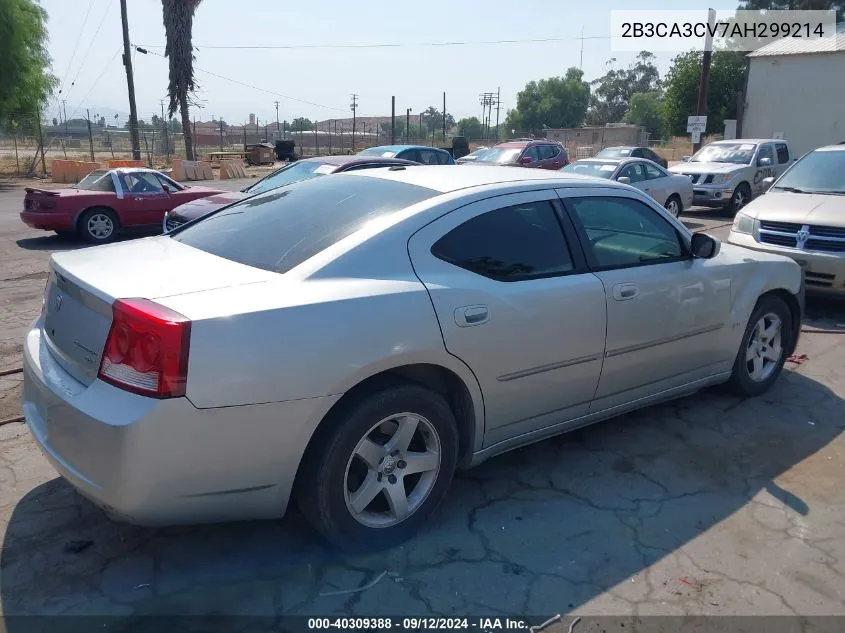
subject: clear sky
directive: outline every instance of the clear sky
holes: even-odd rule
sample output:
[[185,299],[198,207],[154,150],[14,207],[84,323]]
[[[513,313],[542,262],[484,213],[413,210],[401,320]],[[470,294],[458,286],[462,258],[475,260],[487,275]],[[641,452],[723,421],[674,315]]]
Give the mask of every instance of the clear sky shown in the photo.
[[[377,0],[298,2],[279,0],[202,0],[195,17],[196,67],[269,91],[265,92],[197,71],[203,110],[195,110],[196,119],[209,120],[213,114],[231,123],[243,123],[252,112],[262,121],[275,121],[275,99],[280,102],[280,119],[304,116],[318,120],[349,117],[350,93],[359,94],[359,115],[390,115],[390,95],[396,95],[397,114],[410,107],[414,113],[430,105],[441,106],[443,90],[447,93],[447,110],[457,118],[480,114],[479,92],[501,90],[502,112],[514,105],[517,92],[530,80],[564,74],[567,68],[580,64],[582,28],[585,39],[583,43],[583,70],[588,81],[604,73],[608,59],[616,57],[619,65],[629,63],[636,53],[611,51],[610,9],[678,9],[735,8],[737,0],[641,0],[636,5],[620,0],[577,1],[573,0],[430,0],[419,2]],[[122,44],[119,0],[40,0],[49,15],[49,49],[53,59],[53,72],[60,80],[69,118],[82,113],[128,112],[126,81],[120,55]],[[149,120],[166,94],[167,60],[153,54],[133,53],[139,118]],[[128,0],[130,39],[135,44],[148,46],[151,53],[163,54],[164,32],[160,0]],[[405,43],[399,48],[305,48],[281,50],[215,49],[204,46],[237,45],[353,45]],[[542,39],[560,37],[563,41],[431,47],[413,44],[436,42]],[[661,75],[669,68],[672,52],[657,55]],[[54,99],[49,116],[57,116]]]

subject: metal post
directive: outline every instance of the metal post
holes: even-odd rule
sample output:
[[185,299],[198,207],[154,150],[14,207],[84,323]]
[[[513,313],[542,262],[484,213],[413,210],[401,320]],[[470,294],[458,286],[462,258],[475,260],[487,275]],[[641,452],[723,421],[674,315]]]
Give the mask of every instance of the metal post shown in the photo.
[[18,150],[17,141],[17,133],[16,126],[13,130],[13,136],[14,148],[16,164],[16,176],[20,176],[20,170]]
[[106,131],[107,137],[107,141],[109,145],[110,150],[112,159],[114,159],[115,158],[113,144],[110,137],[110,133]]
[[223,150],[223,122],[222,118],[220,119],[219,120],[219,146],[221,153]]
[[315,120],[314,125],[314,129],[315,151],[315,155],[319,156],[318,130],[318,124]]
[[[708,10],[708,29],[705,40],[705,49],[703,53],[702,66],[700,79],[698,101],[696,115],[703,116],[707,114],[707,101],[712,53],[712,34],[715,27],[716,13],[712,8]],[[701,141],[693,144],[693,154],[697,152],[701,146]],[[699,138],[703,137],[703,131]]]
[[[146,149],[148,166],[152,168],[152,160],[146,133],[143,134],[145,147]],[[155,141],[154,134],[154,128],[153,131],[153,145]]]
[[497,107],[496,114],[496,135],[495,139],[498,144],[499,140],[499,125],[500,103],[500,86],[497,90],[497,94],[496,103]]
[[279,128],[279,102],[275,100],[276,116],[277,132],[277,136],[278,138]]
[[[38,132],[39,140],[39,145],[41,156],[42,169],[42,173],[47,174],[45,157],[44,148],[43,135],[41,123],[41,113],[39,109],[36,116]],[[34,161],[33,165],[36,163]],[[37,158],[37,151],[36,156]]]
[[340,153],[343,154],[343,126],[341,122],[340,132],[340,136],[339,140],[340,146]]
[[166,147],[166,154],[168,162],[170,161],[168,121],[165,120],[164,109],[164,100],[160,100],[162,121],[164,129],[164,140]]
[[426,135],[423,134],[423,114],[424,113],[420,112],[419,117],[419,126],[420,144],[422,144],[422,142],[425,138]]
[[243,126],[243,138],[244,152],[246,152],[247,142],[247,127],[246,122]]
[[[328,154],[332,156],[332,122],[329,122],[328,131]],[[336,127],[336,120],[335,122],[334,121]]]
[[92,131],[90,117],[90,109],[86,109],[88,134],[89,138],[89,145],[91,160],[91,162],[95,162],[94,148],[93,141]]
[[391,144],[395,144],[395,96],[392,96],[391,120]]
[[411,108],[407,108],[406,111],[406,117],[405,138],[405,143],[407,143],[409,138],[409,125],[410,118],[409,120]]
[[442,127],[443,140],[445,143],[446,137],[446,123],[447,119],[446,108],[446,94],[444,90],[443,95],[443,111],[442,115],[443,119],[443,129]]
[[198,158],[197,147],[196,124],[196,120],[194,116],[192,123],[193,135],[194,152],[193,153],[196,160]]
[[124,52],[123,55],[123,63],[126,69],[130,114],[130,135],[132,146],[133,160],[141,160],[141,155],[137,114],[135,99],[134,79],[131,58],[128,26],[127,5],[126,0],[120,0]]

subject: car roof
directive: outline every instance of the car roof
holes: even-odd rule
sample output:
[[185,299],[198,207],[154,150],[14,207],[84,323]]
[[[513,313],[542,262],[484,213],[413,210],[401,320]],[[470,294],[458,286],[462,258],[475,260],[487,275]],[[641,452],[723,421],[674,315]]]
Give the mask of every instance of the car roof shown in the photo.
[[600,162],[601,163],[619,163],[624,162],[628,160],[632,160],[637,161],[648,160],[643,158],[635,157],[625,157],[621,158],[615,157],[591,157],[589,158],[579,159],[572,162],[575,163]]
[[403,164],[412,165],[418,164],[417,162],[389,157],[375,156],[353,154],[351,155],[338,155],[319,157],[311,157],[302,159],[297,162],[316,162],[321,164],[325,164],[339,166],[344,166],[358,164],[383,163],[387,165]]
[[377,146],[366,149],[369,151],[376,150],[398,152],[410,149],[420,149],[433,150],[443,152],[447,151],[439,148],[421,145],[384,145],[382,146]]
[[150,173],[162,174],[163,175],[161,171],[149,168],[141,167],[117,167],[113,168],[101,168],[94,171],[114,171],[120,173],[147,172]]
[[783,139],[765,138],[742,138],[740,139],[725,139],[717,141],[712,142],[711,144],[727,144],[748,143],[752,143],[756,144],[768,142],[787,142]]
[[840,144],[830,145],[819,147],[811,151],[839,152],[845,152],[845,144],[841,143]]
[[514,148],[520,148],[527,147],[533,144],[548,144],[557,145],[561,144],[557,141],[546,139],[535,139],[531,140],[512,140],[499,143],[493,147]]
[[[423,187],[442,193],[447,193],[468,188],[523,182],[529,183],[547,181],[550,185],[569,186],[596,186],[596,178],[557,171],[534,169],[526,169],[504,166],[472,165],[459,167],[452,165],[435,165],[431,166],[413,166],[405,168],[382,170],[366,170],[350,172],[349,176],[381,178]],[[601,185],[604,187],[611,186],[626,187],[610,181]]]
[[608,149],[617,150],[622,150],[626,149],[630,150],[637,149],[648,149],[643,146],[618,145],[620,146],[609,146],[602,148],[601,152]]

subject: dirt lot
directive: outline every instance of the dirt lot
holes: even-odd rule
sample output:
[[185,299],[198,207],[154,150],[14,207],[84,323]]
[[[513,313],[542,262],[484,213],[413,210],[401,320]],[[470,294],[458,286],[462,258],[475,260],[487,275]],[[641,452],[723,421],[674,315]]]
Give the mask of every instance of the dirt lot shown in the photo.
[[[844,616],[828,630],[845,630],[845,438],[845,336],[806,332],[798,349],[808,360],[789,369],[769,395],[745,402],[714,389],[505,455],[459,475],[441,511],[421,535],[401,547],[376,555],[344,556],[325,548],[294,511],[283,521],[153,530],[114,524],[60,480],[40,454],[22,423],[0,426],[0,608],[10,632],[33,630],[33,621],[9,616],[66,614],[71,615],[214,614],[277,616],[284,614],[416,615],[458,614],[530,616],[535,624],[557,613],[565,617],[545,631],[566,631],[573,615],[583,616],[576,633],[595,630],[597,616],[704,615],[765,615]],[[39,311],[50,252],[81,246],[24,227],[17,218],[23,191],[6,186],[0,192],[0,370],[19,368],[22,334]],[[806,329],[845,324],[845,306],[811,300]],[[20,373],[0,377],[0,420],[20,414]],[[710,212],[692,212],[685,219],[691,227],[725,237],[727,221]],[[632,630],[610,627],[625,622],[604,620],[603,630]]]

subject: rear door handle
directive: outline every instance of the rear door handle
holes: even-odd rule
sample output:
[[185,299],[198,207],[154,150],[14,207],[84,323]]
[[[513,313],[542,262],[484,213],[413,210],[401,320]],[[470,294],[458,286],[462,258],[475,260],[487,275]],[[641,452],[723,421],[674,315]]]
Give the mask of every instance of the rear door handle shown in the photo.
[[613,287],[612,292],[613,298],[618,301],[630,300],[634,298],[638,295],[639,291],[638,287],[634,284],[628,283],[623,284],[619,284]]
[[478,325],[485,323],[489,320],[489,311],[487,306],[483,305],[473,305],[471,306],[463,306],[456,309],[454,313],[455,322],[460,327],[468,327]]

